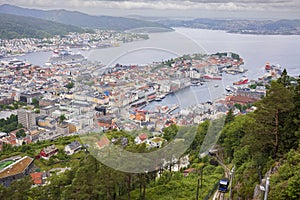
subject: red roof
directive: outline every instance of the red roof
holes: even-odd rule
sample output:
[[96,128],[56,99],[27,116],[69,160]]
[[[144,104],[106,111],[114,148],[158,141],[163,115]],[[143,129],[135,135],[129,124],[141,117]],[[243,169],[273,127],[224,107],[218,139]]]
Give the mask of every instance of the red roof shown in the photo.
[[10,143],[12,146],[15,146],[17,143],[15,139],[13,140],[11,140]]
[[101,148],[102,148],[108,145],[110,142],[107,138],[105,135],[104,138],[103,136],[101,140],[97,142],[97,145]]
[[140,140],[143,141],[147,139],[148,137],[146,133],[142,133],[144,134],[139,135]]
[[258,101],[258,99],[244,96],[238,95],[236,96],[229,96],[225,99],[229,102],[244,104],[253,103],[257,101]]
[[32,178],[33,183],[36,185],[42,185],[43,184],[42,181],[42,177],[43,173],[41,172],[34,172],[36,173],[32,173],[30,174]]

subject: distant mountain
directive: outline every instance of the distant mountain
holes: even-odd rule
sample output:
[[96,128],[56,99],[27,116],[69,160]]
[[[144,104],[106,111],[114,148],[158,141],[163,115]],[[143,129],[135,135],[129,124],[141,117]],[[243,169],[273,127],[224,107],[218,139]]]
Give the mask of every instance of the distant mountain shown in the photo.
[[59,10],[48,10],[48,11],[33,9],[23,8],[7,4],[0,5],[0,13],[19,15],[24,16],[28,16],[42,19],[49,20],[61,23],[80,27],[89,28],[105,29],[120,30],[125,30],[141,28],[148,27],[155,27],[164,28],[165,31],[173,30],[168,27],[158,23],[135,19],[129,18],[120,17],[102,16],[93,16],[79,12],[75,11],[68,11],[63,9]]
[[278,21],[272,20],[229,20],[223,19],[225,20],[215,19],[208,19],[196,18],[198,19],[186,20],[173,20],[167,19],[159,20],[159,22],[167,26],[172,27],[183,27],[205,29],[220,30],[224,30],[231,33],[254,34],[260,34],[283,35],[300,35],[300,20],[276,20]]
[[86,31],[81,28],[69,25],[58,23],[51,21],[44,20],[31,17],[27,17],[15,15],[7,14],[0,14],[0,38],[2,39],[25,38],[23,37],[32,38],[42,38],[57,35],[65,35],[71,32],[75,32],[82,33]]

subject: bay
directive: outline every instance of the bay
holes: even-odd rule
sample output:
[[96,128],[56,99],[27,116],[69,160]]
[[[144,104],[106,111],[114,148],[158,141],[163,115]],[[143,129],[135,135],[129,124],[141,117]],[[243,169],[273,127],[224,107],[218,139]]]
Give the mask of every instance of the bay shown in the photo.
[[[282,68],[286,68],[289,74],[295,76],[299,76],[300,72],[300,58],[299,54],[300,44],[300,35],[254,35],[234,34],[226,33],[225,31],[182,28],[175,28],[175,32],[157,33],[153,33],[149,35],[151,39],[138,41],[130,43],[123,43],[118,47],[99,49],[95,49],[88,51],[80,51],[89,61],[98,61],[109,66],[113,66],[117,63],[124,64],[150,64],[153,62],[158,62],[186,54],[197,53],[206,53],[210,54],[220,52],[232,52],[237,53],[244,59],[245,63],[243,67],[249,70],[244,74],[250,79],[256,79],[266,73],[264,69],[266,62],[273,64],[279,64]],[[168,105],[179,104],[182,108],[199,103],[216,99],[222,97],[225,93],[225,87],[240,79],[242,75],[230,75],[224,74],[222,81],[211,81],[202,86],[191,86],[168,96],[160,102],[154,102],[150,104],[148,108],[152,108],[158,105]],[[18,57],[18,59],[25,59],[37,65],[44,65],[49,59],[51,52],[37,52]],[[74,50],[75,54],[79,49]]]

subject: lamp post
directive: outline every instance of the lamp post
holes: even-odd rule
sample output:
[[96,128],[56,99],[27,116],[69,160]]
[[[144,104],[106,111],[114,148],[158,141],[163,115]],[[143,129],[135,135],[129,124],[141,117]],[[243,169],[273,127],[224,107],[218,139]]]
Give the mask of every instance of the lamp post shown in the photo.
[[229,199],[231,200],[232,198],[232,188],[234,173],[235,167],[234,165],[231,171],[230,182],[230,195]]

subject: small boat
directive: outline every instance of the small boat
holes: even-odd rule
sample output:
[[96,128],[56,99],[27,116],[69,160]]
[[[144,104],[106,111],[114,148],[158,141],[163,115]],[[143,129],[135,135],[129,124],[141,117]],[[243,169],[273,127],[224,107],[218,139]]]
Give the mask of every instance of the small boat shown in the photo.
[[238,81],[233,83],[233,85],[241,85],[249,83],[248,82],[248,78],[245,77],[243,78],[242,79]]
[[222,80],[222,76],[207,74],[206,75],[205,74],[203,78],[205,79],[212,80]]
[[155,100],[158,101],[160,101],[166,97],[166,95],[164,94],[160,94],[162,95],[158,95]]
[[232,92],[233,90],[234,89],[230,86],[228,86],[224,89],[228,92]]
[[89,46],[85,46],[80,49],[84,51],[89,51],[90,49],[90,47]]
[[271,70],[272,68],[269,62],[267,62],[265,66],[265,70]]

